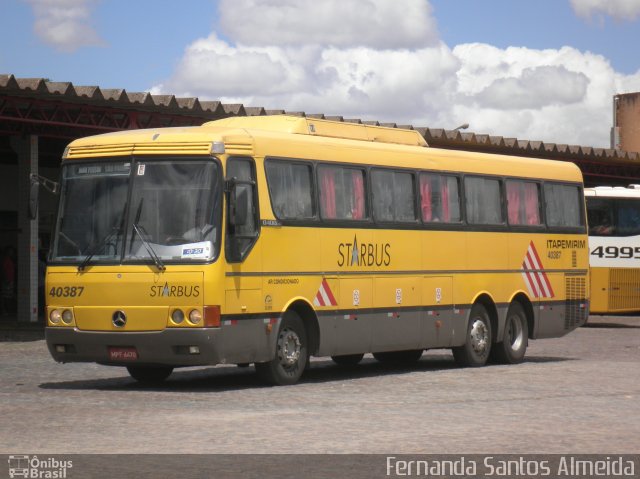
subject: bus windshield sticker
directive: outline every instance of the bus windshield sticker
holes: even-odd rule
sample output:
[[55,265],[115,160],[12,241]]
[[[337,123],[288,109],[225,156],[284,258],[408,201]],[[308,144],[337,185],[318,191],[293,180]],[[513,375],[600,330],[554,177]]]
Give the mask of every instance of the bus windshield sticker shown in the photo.
[[145,164],[139,164],[138,166],[137,175],[139,176],[143,176],[145,173]]
[[197,243],[188,244],[182,245],[181,256],[182,259],[206,259],[210,257],[211,247],[211,242],[209,241]]

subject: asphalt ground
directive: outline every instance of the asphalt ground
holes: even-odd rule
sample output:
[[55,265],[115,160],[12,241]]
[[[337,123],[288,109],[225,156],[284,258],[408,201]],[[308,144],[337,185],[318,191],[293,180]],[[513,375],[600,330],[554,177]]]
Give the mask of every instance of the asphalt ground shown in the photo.
[[161,453],[198,454],[447,454],[568,454],[640,454],[640,317],[591,317],[588,325],[560,338],[531,341],[523,364],[464,369],[456,367],[449,351],[428,351],[411,367],[393,367],[381,364],[368,355],[359,366],[347,368],[336,365],[328,358],[314,358],[302,381],[295,386],[269,387],[262,385],[251,367],[222,366],[176,370],[161,387],[141,387],[123,369],[82,363],[56,364],[50,357],[43,340],[37,335],[0,343],[0,454],[138,454]]

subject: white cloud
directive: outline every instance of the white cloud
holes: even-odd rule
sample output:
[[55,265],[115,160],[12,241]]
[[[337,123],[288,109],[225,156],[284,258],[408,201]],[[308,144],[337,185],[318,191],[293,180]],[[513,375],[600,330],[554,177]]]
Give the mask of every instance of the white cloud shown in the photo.
[[34,27],[35,33],[46,43],[61,51],[71,52],[85,46],[101,45],[103,42],[93,28],[89,25],[91,9],[96,0],[24,0],[32,6],[35,18]]
[[438,35],[435,22],[431,14],[430,4],[424,0],[402,0],[398,1],[378,0],[220,0],[220,25],[223,33],[239,44],[250,45],[260,45],[297,46],[303,44],[318,44],[336,47],[349,47],[366,46],[374,48],[420,48],[427,44],[436,44]]
[[455,74],[459,66],[458,61],[445,44],[414,50],[377,50],[365,47],[350,48],[314,47],[298,48],[233,46],[212,35],[207,38],[198,40],[188,47],[173,77],[151,89],[152,93],[164,93],[222,100],[231,103],[239,102],[249,106],[262,106],[268,109],[281,109],[357,117],[405,123],[415,118],[416,112],[434,117],[448,105],[448,97],[455,93]]
[[589,81],[584,73],[571,72],[562,66],[539,66],[524,69],[520,77],[511,77],[499,78],[477,95],[476,99],[482,106],[507,110],[532,108],[537,109],[546,105],[559,104],[557,105],[576,103],[584,99]]
[[325,112],[329,107],[334,115],[344,112],[344,116],[372,118],[389,121],[406,122],[413,118],[416,111],[438,112],[446,100],[447,88],[453,88],[455,81],[454,75],[459,63],[445,45],[441,44],[436,47],[425,48],[413,51],[405,50],[384,50],[380,51],[362,47],[351,49],[327,49],[323,51],[321,59],[314,69],[315,76],[324,79],[315,92],[302,92],[295,100],[297,109],[311,109],[317,112]]
[[584,18],[589,19],[596,15],[607,15],[619,20],[625,20],[632,21],[640,15],[640,0],[570,0],[572,8],[577,15]]
[[214,97],[244,97],[255,94],[269,96],[309,87],[305,81],[307,77],[306,64],[302,55],[292,54],[279,47],[258,47],[232,46],[220,39],[213,33],[209,37],[198,40],[188,46],[173,78],[164,86],[164,90],[173,89],[184,94]]
[[[460,94],[453,109],[460,116],[466,119],[476,131],[486,131],[503,136],[512,136],[524,139],[607,147],[611,123],[612,97],[629,77],[616,73],[604,57],[568,47],[559,49],[539,50],[511,47],[504,50],[481,44],[467,44],[454,47],[454,54],[460,59],[462,66],[458,73]],[[636,82],[636,88],[640,88],[640,83]]]
[[[221,12],[229,37],[225,40],[215,33],[194,42],[186,50],[172,77],[152,88],[152,93],[169,93],[274,109],[281,109],[438,128],[452,128],[462,123],[470,122],[470,131],[524,139],[608,147],[613,94],[640,90],[640,71],[633,75],[618,74],[604,57],[569,47],[543,50],[511,47],[504,49],[484,44],[463,44],[451,49],[436,38],[426,37],[420,43],[411,35],[403,37],[400,25],[394,33],[385,29],[384,34],[404,38],[403,46],[381,48],[376,43],[381,32],[372,32],[364,41],[338,36],[339,41],[331,42],[321,28],[313,29],[310,24],[289,19],[287,40],[270,39],[283,25],[266,20],[264,38],[255,32],[260,17],[268,18],[272,3],[266,0],[242,0],[240,10],[249,16],[248,21],[229,28],[231,13],[226,10]],[[432,18],[427,0],[410,5],[423,8],[413,13],[414,18]],[[342,15],[349,17],[348,6],[334,9],[335,25],[341,25]],[[318,16],[320,24],[330,25],[329,12]],[[223,0],[220,7],[230,9],[237,4]],[[287,2],[296,13],[292,18],[305,17]],[[251,16],[247,6],[253,6],[258,13]],[[427,26],[425,31],[434,32],[435,28]]]

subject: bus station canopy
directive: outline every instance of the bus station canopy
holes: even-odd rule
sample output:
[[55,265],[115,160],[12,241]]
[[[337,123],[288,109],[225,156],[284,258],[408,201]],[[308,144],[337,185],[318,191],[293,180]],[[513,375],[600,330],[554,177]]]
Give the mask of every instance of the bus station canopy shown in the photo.
[[346,122],[417,130],[431,147],[570,161],[575,163],[582,169],[586,186],[605,185],[626,185],[630,183],[640,183],[640,153],[611,149],[526,140],[421,126],[385,123],[303,112],[295,112],[202,100],[193,97],[182,98],[171,95],[155,95],[145,92],[129,92],[123,89],[104,89],[97,86],[76,86],[69,82],[53,82],[43,78],[17,78],[11,74],[1,74],[0,79],[0,156],[10,153],[9,136],[37,135],[41,140],[40,158],[49,158],[49,166],[57,166],[65,144],[78,137],[128,129],[199,125],[207,121],[230,117],[284,114]]

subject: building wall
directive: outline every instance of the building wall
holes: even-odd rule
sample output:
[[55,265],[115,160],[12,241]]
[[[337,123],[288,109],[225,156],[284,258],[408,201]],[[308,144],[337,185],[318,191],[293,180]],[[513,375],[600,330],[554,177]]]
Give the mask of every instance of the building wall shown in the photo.
[[613,143],[612,147],[631,152],[640,152],[640,92],[638,93],[621,94],[614,97],[614,126]]

